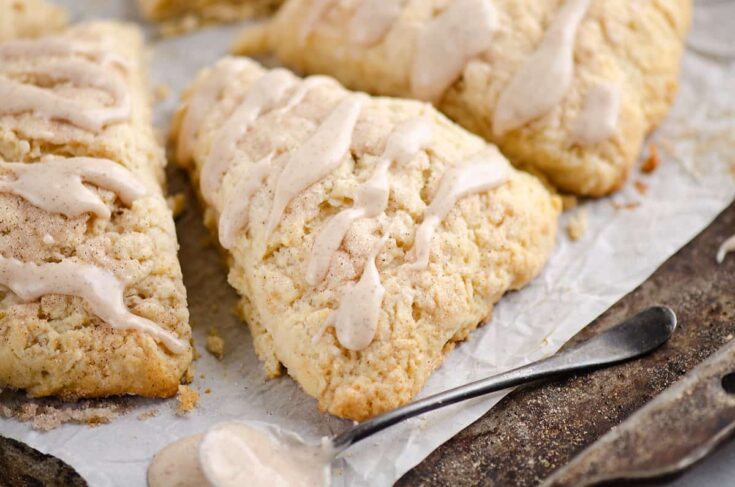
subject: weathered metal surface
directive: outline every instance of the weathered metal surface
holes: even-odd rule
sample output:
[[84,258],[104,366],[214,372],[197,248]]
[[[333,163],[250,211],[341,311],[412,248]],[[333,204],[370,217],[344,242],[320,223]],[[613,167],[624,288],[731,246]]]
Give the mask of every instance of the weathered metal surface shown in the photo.
[[[669,260],[645,283],[617,303],[574,339],[579,340],[613,324],[625,316],[653,304],[669,305],[678,313],[680,328],[667,345],[653,354],[640,360],[558,381],[532,385],[515,391],[482,418],[442,446],[398,482],[399,486],[455,485],[537,485],[570,460],[732,339],[735,331],[735,259],[731,256],[719,267],[715,262],[715,253],[720,243],[735,231],[735,204],[719,216],[714,224]],[[687,434],[702,435],[702,443],[707,439],[707,427],[691,422]],[[678,432],[658,433],[658,441],[668,443]],[[662,457],[659,466],[668,463]]]
[[83,479],[73,468],[55,457],[44,454],[20,442],[0,436],[0,487],[86,487],[87,483]]
[[721,441],[727,438],[735,429],[735,342],[731,342],[654,399],[620,425],[609,432],[543,483],[544,487],[560,487],[589,485],[612,480],[651,478],[677,471],[690,465],[702,458]]

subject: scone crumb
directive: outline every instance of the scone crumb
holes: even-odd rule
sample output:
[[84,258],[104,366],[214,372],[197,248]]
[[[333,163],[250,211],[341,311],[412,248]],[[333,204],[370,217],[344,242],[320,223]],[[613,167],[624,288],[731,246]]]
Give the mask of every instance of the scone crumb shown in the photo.
[[573,214],[570,218],[566,228],[567,233],[570,239],[574,241],[580,240],[584,235],[586,231],[588,223],[586,208],[581,208]]
[[178,218],[182,213],[186,207],[186,198],[183,192],[178,193],[174,194],[167,197],[167,203],[173,214],[173,218]]
[[625,209],[630,210],[635,209],[641,206],[641,204],[642,203],[633,201],[634,202],[627,202],[623,203],[615,201],[611,201],[611,205],[617,210]]
[[159,103],[165,100],[170,96],[171,90],[170,86],[164,83],[160,83],[155,86],[153,90],[153,99],[154,103]]
[[204,392],[206,394],[211,394],[211,388],[206,388]]
[[183,415],[190,412],[196,408],[199,400],[199,393],[192,388],[186,385],[180,385],[178,390],[177,399],[178,403],[177,412],[178,415]]
[[578,207],[578,198],[573,195],[561,195],[563,211],[567,211],[574,208]]
[[154,409],[140,413],[137,417],[138,420],[143,421],[158,416],[158,410]]
[[206,348],[208,352],[214,356],[219,360],[221,360],[224,358],[225,350],[225,340],[221,337],[217,328],[211,327],[209,330],[206,344]]
[[33,429],[39,431],[50,431],[66,423],[85,424],[92,427],[110,422],[115,418],[127,412],[131,407],[125,399],[105,400],[85,400],[75,403],[66,403],[57,399],[34,399],[30,400],[24,397],[15,396],[8,398],[4,397],[0,407],[0,417],[13,418],[25,422],[30,422]]
[[635,180],[634,182],[634,186],[638,192],[642,195],[646,194],[648,189],[648,185],[644,182],[640,180]]
[[660,160],[657,147],[655,143],[650,143],[648,147],[648,156],[643,163],[641,167],[641,171],[645,173],[651,173],[657,169],[660,164]]

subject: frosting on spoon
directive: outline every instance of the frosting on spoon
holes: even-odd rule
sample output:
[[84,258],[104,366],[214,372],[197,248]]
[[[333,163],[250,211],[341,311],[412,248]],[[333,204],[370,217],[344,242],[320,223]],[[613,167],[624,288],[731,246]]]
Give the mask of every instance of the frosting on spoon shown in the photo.
[[147,333],[159,340],[173,353],[182,353],[188,349],[188,344],[153,322],[130,312],[124,302],[125,285],[112,273],[96,266],[64,261],[57,263],[46,263],[42,264],[24,263],[18,260],[0,256],[0,284],[9,288],[23,301],[32,302],[47,294],[56,294],[76,296],[84,299],[90,307],[92,312],[113,328],[125,330],[134,330]]
[[388,238],[383,237],[373,248],[367,260],[362,274],[359,280],[341,299],[339,307],[333,316],[337,339],[347,349],[357,351],[367,348],[373,340],[376,332],[385,290],[381,282],[379,273],[374,262]]
[[406,164],[431,142],[432,132],[430,123],[423,119],[415,118],[399,124],[388,137],[383,155],[376,165],[371,178],[357,188],[353,206],[342,211],[328,221],[316,237],[307,269],[306,279],[309,284],[315,285],[325,277],[332,257],[339,247],[346,233],[354,221],[361,218],[375,218],[385,211],[388,201],[390,188],[389,171],[392,163]]
[[573,78],[574,64],[574,51],[576,32],[588,9],[591,0],[566,0],[546,32],[539,46],[526,63],[513,77],[500,96],[494,113],[493,131],[496,136],[501,136],[508,132],[516,129],[545,114],[562,101],[568,90]]
[[455,0],[444,12],[430,22],[418,38],[416,55],[414,59],[411,76],[411,89],[414,96],[422,100],[437,102],[443,94],[460,76],[468,61],[489,48],[497,25],[497,16],[494,6],[487,0]]
[[362,0],[351,19],[349,26],[350,40],[354,44],[365,47],[371,46],[381,41],[400,14],[403,6],[404,0],[395,0],[387,2],[383,0]]
[[25,199],[35,206],[52,213],[60,213],[70,218],[89,212],[105,219],[110,219],[110,211],[98,194],[86,187],[83,183],[90,183],[102,188],[115,192],[126,205],[130,205],[133,201],[146,195],[146,188],[131,172],[124,167],[110,160],[80,157],[67,159],[61,158],[52,158],[33,163],[0,162],[0,170],[5,170],[14,176],[15,180],[4,180],[0,175],[0,192],[12,193]]
[[434,234],[439,225],[449,212],[460,199],[470,195],[487,191],[504,183],[507,179],[509,171],[508,163],[493,145],[486,148],[473,156],[462,164],[448,169],[442,177],[437,191],[431,203],[424,214],[423,221],[417,229],[414,244],[412,269],[423,269],[428,266],[430,249]]
[[575,122],[572,129],[572,140],[581,145],[593,145],[609,139],[614,133],[618,122],[621,91],[621,86],[604,83],[593,85],[585,96],[582,110]]
[[285,168],[278,178],[272,207],[266,226],[266,240],[279,224],[285,210],[292,200],[309,187],[324,178],[340,164],[350,148],[354,128],[361,111],[365,95],[347,95],[333,110],[306,142],[291,153]]

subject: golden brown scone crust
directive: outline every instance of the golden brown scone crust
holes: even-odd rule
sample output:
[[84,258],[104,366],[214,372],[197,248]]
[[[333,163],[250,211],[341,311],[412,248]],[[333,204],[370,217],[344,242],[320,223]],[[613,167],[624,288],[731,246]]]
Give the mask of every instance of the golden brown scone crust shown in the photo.
[[63,8],[53,5],[45,0],[0,0],[0,42],[14,38],[27,37],[34,37],[57,32],[63,28],[67,21],[67,14]]
[[[493,305],[506,291],[521,288],[540,271],[553,247],[561,204],[534,176],[510,168],[509,182],[496,189],[459,200],[434,235],[429,268],[416,272],[405,266],[418,224],[445,171],[486,146],[484,141],[460,128],[427,104],[409,100],[373,98],[366,100],[354,131],[350,154],[335,171],[291,201],[282,221],[265,246],[264,232],[278,169],[274,171],[251,201],[249,230],[238,233],[238,243],[229,254],[230,281],[243,297],[239,311],[250,326],[256,350],[270,376],[279,375],[282,363],[308,394],[317,398],[321,409],[341,417],[360,420],[403,405],[415,396],[455,342],[465,339],[479,324],[490,317]],[[433,123],[433,140],[428,150],[392,173],[391,196],[385,216],[355,221],[332,262],[327,278],[315,287],[306,283],[304,275],[316,234],[333,214],[350,206],[356,186],[368,178],[384,148],[386,138],[396,124],[421,115]],[[348,92],[335,83],[313,88],[301,104],[288,113],[267,112],[260,117],[239,143],[238,160],[224,178],[224,192],[239,178],[247,178],[251,165],[280,143],[292,150],[303,142]],[[381,233],[389,237],[376,262],[386,292],[375,339],[364,351],[350,351],[340,345],[331,326],[318,335],[330,312],[336,308],[343,293],[359,278],[370,250]],[[193,164],[187,164],[197,187],[202,165],[210,151],[216,132],[264,69],[251,61],[247,68],[227,81],[226,88],[204,119],[193,141]],[[191,95],[190,89],[175,119],[173,134],[176,138]],[[212,73],[208,69],[193,83],[194,90]],[[207,224],[215,231],[214,214],[207,210]]]
[[[498,13],[499,29],[494,36],[489,51],[468,64],[460,77],[437,104],[438,108],[460,124],[496,144],[517,166],[537,168],[560,190],[583,195],[600,196],[614,191],[622,185],[639,153],[643,139],[659,123],[674,99],[677,87],[677,75],[685,37],[691,18],[691,0],[655,0],[640,2],[617,0],[594,0],[576,34],[574,81],[564,100],[548,113],[523,127],[500,137],[493,135],[492,116],[501,92],[534,51],[563,0],[492,0]],[[317,24],[305,43],[299,41],[303,19],[315,0],[289,0],[267,26],[246,30],[234,46],[235,52],[248,54],[270,50],[284,63],[306,74],[322,73],[334,76],[348,87],[380,95],[411,97],[410,76],[417,35],[445,1],[431,0],[407,0],[399,18],[381,42],[364,49],[349,42],[349,23],[360,0],[338,1]],[[591,86],[601,81],[622,82],[622,96],[617,130],[612,138],[597,144],[583,147],[572,143],[571,128],[581,110],[584,95]]]
[[[112,192],[88,186],[99,193],[112,212],[112,218],[107,220],[88,214],[75,218],[46,212],[11,194],[0,194],[0,254],[27,262],[57,262],[63,260],[96,265],[128,279],[125,295],[126,306],[134,313],[149,319],[188,342],[190,338],[186,294],[176,253],[178,248],[172,215],[160,191],[163,183],[164,152],[155,139],[151,119],[151,109],[142,62],[143,41],[139,31],[134,26],[110,22],[98,22],[76,26],[63,35],[99,49],[105,48],[116,52],[129,62],[128,74],[124,74],[133,101],[130,121],[110,125],[98,134],[90,133],[63,122],[43,120],[30,113],[0,117],[0,160],[34,162],[47,155],[99,157],[113,160],[125,166],[152,189],[152,195],[138,199],[128,208]],[[23,304],[6,288],[0,286],[0,386],[27,390],[32,396],[92,397],[123,394],[167,397],[175,394],[181,377],[191,360],[191,351],[174,355],[147,333],[114,329],[89,312],[82,298],[48,294],[36,302]],[[96,95],[89,88],[56,87],[81,100]],[[54,243],[43,243],[44,234],[53,236]],[[18,60],[20,64],[39,61]]]
[[229,22],[271,13],[281,4],[283,0],[137,0],[141,12],[147,19],[155,21],[169,20],[190,15],[198,21],[203,23],[216,22]]

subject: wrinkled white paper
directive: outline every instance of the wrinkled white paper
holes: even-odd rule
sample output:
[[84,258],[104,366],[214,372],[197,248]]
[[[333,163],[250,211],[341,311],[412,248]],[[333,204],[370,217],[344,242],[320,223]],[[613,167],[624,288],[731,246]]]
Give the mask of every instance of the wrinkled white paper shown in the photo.
[[[523,291],[507,295],[497,307],[492,321],[455,349],[425,387],[422,395],[432,394],[554,353],[564,342],[629,291],[646,279],[659,265],[702,230],[732,201],[735,191],[732,167],[735,162],[735,45],[734,2],[698,1],[694,28],[683,64],[681,87],[675,108],[655,136],[664,163],[653,175],[632,174],[631,180],[642,180],[649,188],[643,196],[631,184],[612,198],[584,203],[590,224],[582,241],[572,242],[560,231],[558,246],[544,273]],[[193,385],[201,394],[200,406],[186,417],[174,415],[175,401],[137,400],[135,410],[97,428],[67,424],[47,433],[35,432],[28,423],[2,419],[0,432],[67,461],[93,486],[145,486],[145,472],[152,455],[174,439],[202,431],[217,421],[241,418],[275,423],[310,437],[332,434],[345,428],[348,423],[317,412],[315,401],[304,394],[288,377],[266,382],[245,328],[230,312],[237,295],[224,285],[225,272],[215,251],[203,242],[201,226],[192,207],[179,227],[182,259],[199,349],[203,350],[208,326],[217,326],[226,340],[228,353],[221,363],[207,353],[196,363],[197,373]],[[335,485],[387,486],[428,455],[431,451],[485,413],[503,396],[499,394],[435,412],[395,427],[351,449],[336,465]],[[174,90],[171,98],[157,107],[156,122],[164,128],[177,102],[177,95],[197,71],[226,53],[236,26],[214,28],[179,38],[153,41],[153,83],[166,83]],[[77,19],[104,17],[136,19],[132,1],[65,0]],[[155,409],[159,415],[142,422],[137,414]],[[616,209],[612,202],[623,204],[637,202],[641,205],[632,209]],[[563,229],[569,215],[563,216]]]

